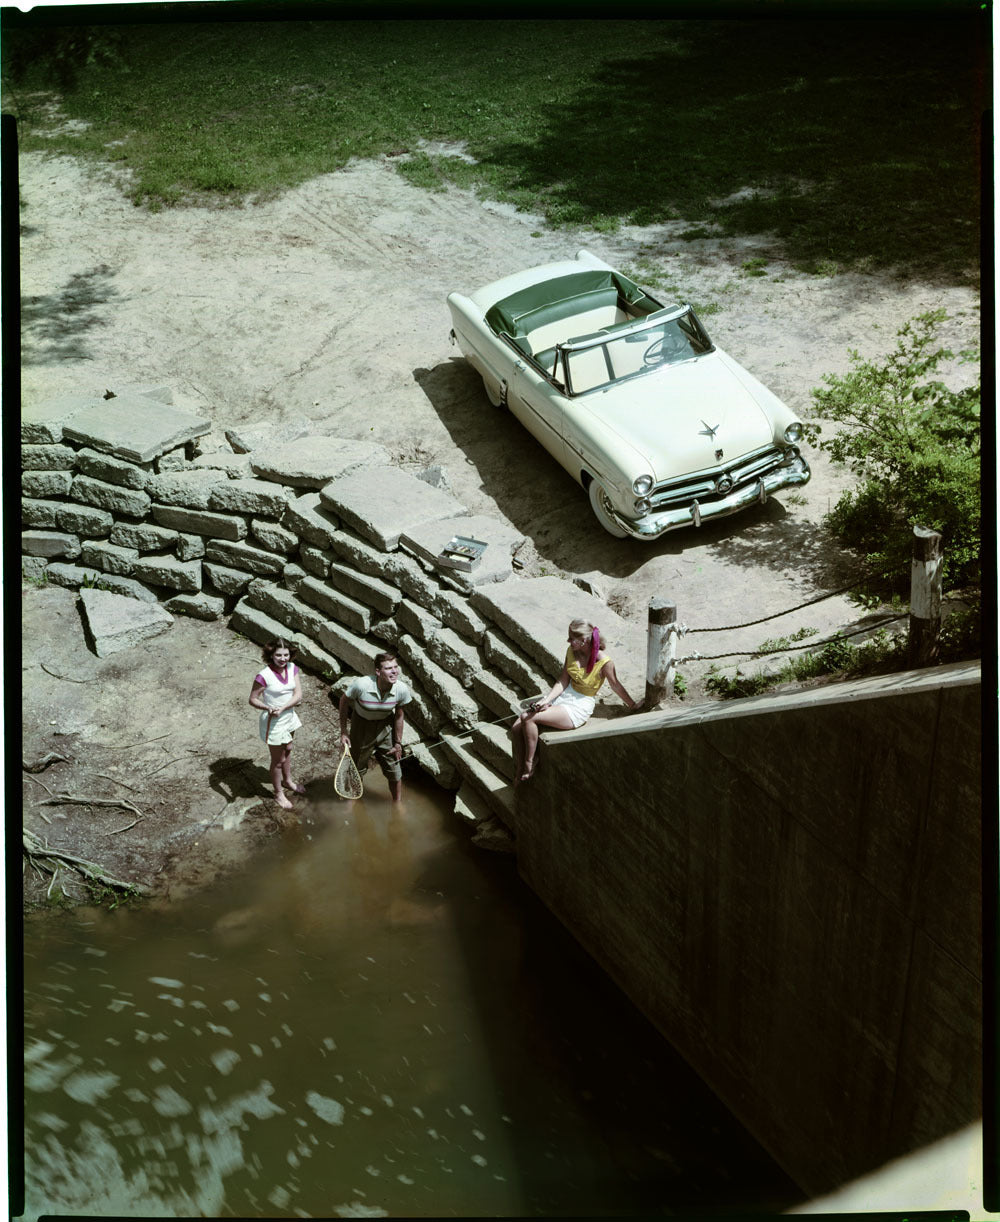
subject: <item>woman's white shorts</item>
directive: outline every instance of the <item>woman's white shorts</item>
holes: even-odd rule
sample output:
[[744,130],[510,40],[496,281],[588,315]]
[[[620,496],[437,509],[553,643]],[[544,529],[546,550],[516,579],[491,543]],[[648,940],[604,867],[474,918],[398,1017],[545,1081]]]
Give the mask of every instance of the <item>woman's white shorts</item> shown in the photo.
[[595,707],[595,698],[578,692],[570,685],[564,691],[559,694],[551,704],[563,706],[569,714],[575,728],[582,726],[591,716]]

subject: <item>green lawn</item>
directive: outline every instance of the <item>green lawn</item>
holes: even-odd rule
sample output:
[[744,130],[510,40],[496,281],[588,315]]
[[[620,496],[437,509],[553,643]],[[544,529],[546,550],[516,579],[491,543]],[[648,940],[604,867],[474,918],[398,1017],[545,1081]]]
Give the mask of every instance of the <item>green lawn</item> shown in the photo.
[[[135,203],[157,207],[192,198],[205,202],[263,198],[359,156],[409,151],[399,171],[431,189],[452,181],[545,215],[550,223],[598,226],[683,220],[690,236],[775,233],[776,252],[809,271],[888,268],[959,282],[974,281],[979,254],[979,114],[985,98],[979,23],[969,16],[896,20],[545,21],[243,21],[87,27],[93,59],[57,90],[64,115],[92,124],[83,135],[41,137],[40,91],[54,88],[45,55],[65,46],[65,32],[4,11],[4,109],[18,114],[21,146],[115,160],[131,169]],[[418,141],[463,141],[477,165],[419,152]]]

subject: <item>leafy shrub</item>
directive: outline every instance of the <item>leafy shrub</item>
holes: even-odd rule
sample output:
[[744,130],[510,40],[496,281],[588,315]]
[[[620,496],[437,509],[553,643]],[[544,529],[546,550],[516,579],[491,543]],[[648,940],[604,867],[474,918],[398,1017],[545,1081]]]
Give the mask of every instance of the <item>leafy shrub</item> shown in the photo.
[[953,612],[943,623],[939,637],[939,658],[941,662],[956,661],[979,656],[981,652],[981,602],[977,592],[967,592],[971,606]]
[[59,26],[46,20],[39,28],[18,29],[5,60],[6,68],[15,82],[22,83],[32,68],[38,69],[41,79],[55,83],[62,89],[74,89],[80,75],[90,66],[112,67],[120,65],[123,41],[121,33],[111,25]]
[[[856,349],[849,351],[853,368],[847,375],[824,375],[825,386],[813,390],[816,415],[842,426],[834,435],[817,443],[836,461],[847,465],[860,480],[858,488],[843,494],[826,518],[827,525],[845,545],[865,557],[872,570],[890,590],[906,582],[913,526],[918,524],[942,532],[944,588],[980,584],[981,493],[980,488],[980,384],[954,391],[932,376],[943,361],[954,358],[952,350],[934,345],[937,328],[948,315],[941,309],[918,315],[898,330],[896,347],[881,364],[863,360]],[[810,430],[814,441],[822,430],[814,424]],[[978,354],[962,353],[961,360],[972,361]]]
[[[855,677],[899,669],[906,665],[907,637],[904,633],[896,637],[881,627],[868,639],[856,644],[838,635],[817,651],[791,657],[778,671],[745,673],[738,668],[735,676],[728,677],[713,669],[704,681],[706,691],[724,700],[760,694],[777,685],[804,681],[828,674],[841,674]],[[762,653],[774,647],[775,642],[764,642],[757,652]],[[795,639],[802,639],[801,631]]]

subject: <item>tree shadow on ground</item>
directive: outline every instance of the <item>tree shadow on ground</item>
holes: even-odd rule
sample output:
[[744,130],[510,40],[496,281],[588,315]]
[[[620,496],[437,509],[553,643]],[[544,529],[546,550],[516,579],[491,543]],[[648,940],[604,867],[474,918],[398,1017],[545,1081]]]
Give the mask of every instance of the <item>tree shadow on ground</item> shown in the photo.
[[86,359],[91,355],[85,341],[88,333],[95,328],[107,325],[108,321],[100,309],[119,294],[112,284],[112,271],[105,265],[98,265],[86,272],[74,273],[62,289],[52,295],[24,297],[21,302],[22,362],[26,365],[40,364],[55,361]]
[[826,529],[812,521],[795,516],[776,500],[770,500],[745,528],[733,533],[731,520],[729,531],[713,540],[710,549],[715,557],[737,567],[767,568],[780,575],[793,568],[806,578],[817,592],[844,585],[859,577],[860,563],[834,539]]
[[559,222],[579,225],[621,215],[640,226],[693,217],[731,234],[769,234],[778,239],[787,260],[814,271],[818,265],[891,268],[947,279],[974,279],[979,256],[980,128],[984,102],[980,29],[974,20],[908,19],[904,21],[832,20],[664,21],[652,30],[644,55],[609,62],[559,94],[545,112],[545,123],[531,140],[516,139],[477,151],[481,163],[508,184],[516,197]]
[[430,369],[415,369],[413,375],[455,443],[480,474],[484,490],[512,525],[533,541],[540,558],[565,571],[583,573],[598,571],[612,579],[627,580],[653,558],[691,556],[706,551],[737,567],[773,570],[777,576],[792,570],[821,588],[846,585],[857,571],[848,557],[822,528],[791,513],[776,499],[749,508],[734,516],[667,534],[653,543],[614,538],[598,526],[586,493],[509,412],[493,408],[486,398],[479,375],[461,358],[453,358]]

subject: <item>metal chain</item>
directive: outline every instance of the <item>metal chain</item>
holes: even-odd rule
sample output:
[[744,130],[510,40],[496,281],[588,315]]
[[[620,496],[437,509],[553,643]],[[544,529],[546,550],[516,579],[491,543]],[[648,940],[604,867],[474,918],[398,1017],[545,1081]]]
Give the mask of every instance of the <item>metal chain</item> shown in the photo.
[[[730,631],[761,624],[803,608],[814,605],[827,599],[854,590],[860,589],[858,582],[824,594],[779,612],[740,624],[709,628],[691,628],[686,630],[693,633],[708,633]],[[900,566],[894,573],[903,571],[908,566]],[[737,656],[735,655],[719,655],[723,656]]]
[[698,652],[677,660],[677,664],[695,661],[711,661],[734,657],[766,657],[774,654],[821,647],[868,632],[909,616],[908,611],[899,615],[885,619],[874,625],[869,625],[849,633],[840,633],[835,637],[819,641],[808,641],[798,645],[777,648],[766,650],[734,652],[717,655],[703,655]]

